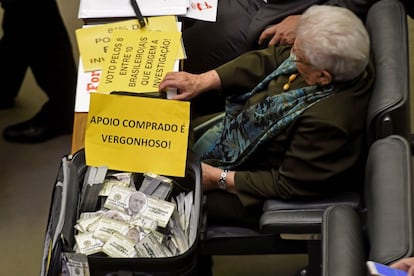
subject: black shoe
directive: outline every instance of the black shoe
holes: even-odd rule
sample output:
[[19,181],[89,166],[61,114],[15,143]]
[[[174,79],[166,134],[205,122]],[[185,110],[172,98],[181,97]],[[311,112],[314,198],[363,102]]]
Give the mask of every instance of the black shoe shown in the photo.
[[39,120],[35,115],[35,117],[27,121],[13,125],[8,127],[3,131],[3,135],[4,139],[10,142],[25,143],[40,143],[61,135],[72,133],[72,126],[64,126],[56,124],[53,124]]

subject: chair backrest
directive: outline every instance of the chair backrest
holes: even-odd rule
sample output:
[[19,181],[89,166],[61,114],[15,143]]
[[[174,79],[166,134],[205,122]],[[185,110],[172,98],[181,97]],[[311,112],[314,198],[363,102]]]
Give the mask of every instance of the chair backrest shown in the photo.
[[366,26],[371,38],[371,47],[374,58],[376,70],[376,78],[373,89],[373,93],[370,100],[367,117],[368,145],[377,139],[385,137],[392,134],[398,134],[408,139],[411,133],[410,126],[409,95],[410,95],[409,80],[409,65],[408,42],[407,19],[406,13],[403,4],[398,0],[382,0],[375,3],[368,11],[366,22]]
[[410,147],[407,141],[400,136],[390,136],[374,143],[371,149],[367,163],[365,186],[366,224],[366,229],[369,242],[369,259],[381,263],[388,264],[401,258],[407,256],[411,256],[414,252],[414,201],[414,191],[412,183],[412,159]]

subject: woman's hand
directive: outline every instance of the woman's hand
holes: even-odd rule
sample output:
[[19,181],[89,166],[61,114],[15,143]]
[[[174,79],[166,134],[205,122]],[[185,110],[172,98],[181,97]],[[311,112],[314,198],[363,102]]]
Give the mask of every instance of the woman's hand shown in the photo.
[[299,22],[300,15],[293,15],[287,17],[279,23],[268,28],[263,31],[259,38],[258,44],[261,45],[267,40],[271,38],[268,44],[269,46],[278,44],[281,45],[289,45],[293,44],[296,37],[296,28]]
[[208,90],[216,89],[220,87],[220,80],[218,75],[216,71],[212,70],[205,73],[199,74],[194,74],[186,72],[168,72],[164,78],[161,82],[159,86],[159,91],[165,91],[169,88],[177,88],[177,95],[171,98],[177,100],[189,100]]

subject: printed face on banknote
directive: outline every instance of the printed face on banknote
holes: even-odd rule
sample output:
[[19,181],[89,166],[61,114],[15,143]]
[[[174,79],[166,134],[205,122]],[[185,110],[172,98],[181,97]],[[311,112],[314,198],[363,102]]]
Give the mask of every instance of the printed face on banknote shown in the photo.
[[139,214],[137,213],[141,213],[145,210],[147,203],[147,198],[145,194],[141,192],[138,191],[136,192],[131,193],[129,200],[128,208],[132,215]]

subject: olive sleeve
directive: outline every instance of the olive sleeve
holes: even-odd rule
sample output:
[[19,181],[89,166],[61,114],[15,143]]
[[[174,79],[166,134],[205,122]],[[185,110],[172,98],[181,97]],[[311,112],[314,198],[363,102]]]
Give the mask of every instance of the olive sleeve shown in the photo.
[[244,93],[252,89],[267,75],[277,68],[283,60],[284,60],[289,56],[290,50],[290,46],[278,47],[272,47],[274,46],[261,50],[253,51],[246,53],[231,61],[215,69],[220,78],[222,91],[227,95],[239,93]]

